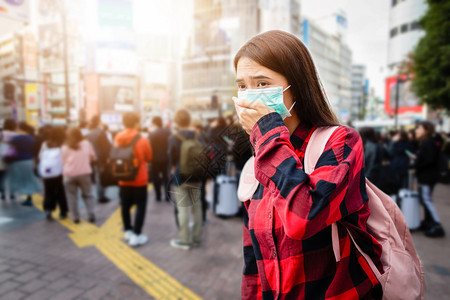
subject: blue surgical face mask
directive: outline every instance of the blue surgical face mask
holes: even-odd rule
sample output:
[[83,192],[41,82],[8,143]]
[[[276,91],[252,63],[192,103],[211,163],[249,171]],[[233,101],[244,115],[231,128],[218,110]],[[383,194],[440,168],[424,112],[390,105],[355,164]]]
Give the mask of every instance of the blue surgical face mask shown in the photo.
[[258,89],[249,89],[242,91],[238,91],[238,99],[246,99],[252,101],[259,101],[274,109],[278,113],[280,114],[283,119],[291,116],[290,112],[296,102],[295,101],[289,110],[285,106],[283,99],[283,92],[287,90],[291,86],[289,85],[284,91],[282,87],[277,87]]

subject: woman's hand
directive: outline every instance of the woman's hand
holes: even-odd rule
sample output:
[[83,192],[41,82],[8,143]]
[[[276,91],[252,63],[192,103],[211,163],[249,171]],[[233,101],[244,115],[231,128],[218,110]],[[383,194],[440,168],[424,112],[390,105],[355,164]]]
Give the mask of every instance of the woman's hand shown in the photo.
[[233,101],[234,101],[237,113],[240,119],[240,123],[245,131],[250,134],[252,129],[258,120],[262,117],[270,113],[275,112],[275,110],[266,105],[260,101],[251,101],[244,99],[239,99],[233,96]]

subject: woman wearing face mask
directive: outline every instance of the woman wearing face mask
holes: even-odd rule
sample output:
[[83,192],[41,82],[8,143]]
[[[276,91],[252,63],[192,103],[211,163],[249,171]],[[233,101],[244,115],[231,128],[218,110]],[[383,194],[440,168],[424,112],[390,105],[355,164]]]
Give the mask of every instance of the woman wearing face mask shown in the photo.
[[[366,220],[370,214],[364,182],[364,162],[362,142],[357,132],[350,128],[341,126],[336,129],[329,139],[314,171],[309,175],[304,172],[304,154],[310,137],[316,128],[339,125],[325,97],[312,60],[305,46],[293,35],[280,31],[270,31],[254,37],[239,50],[234,59],[239,98],[233,98],[243,127],[249,135],[255,151],[254,171],[259,186],[249,201],[245,201],[244,224],[244,266],[242,284],[242,299],[342,299],[381,299],[382,293],[381,287],[367,263],[351,242],[347,230],[357,237],[356,241],[361,249],[368,249],[372,260],[381,271],[381,247],[366,230]],[[341,261],[337,262],[332,248],[331,225],[335,221],[338,225]]]

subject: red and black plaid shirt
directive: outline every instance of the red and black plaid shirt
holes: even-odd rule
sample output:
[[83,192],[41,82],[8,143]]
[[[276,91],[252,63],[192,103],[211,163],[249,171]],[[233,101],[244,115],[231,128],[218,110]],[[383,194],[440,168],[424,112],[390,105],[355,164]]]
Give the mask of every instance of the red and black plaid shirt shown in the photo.
[[[299,126],[291,136],[281,117],[275,112],[261,118],[253,129],[250,138],[255,150],[255,175],[260,184],[251,201],[245,203],[243,244],[245,265],[243,270],[242,291],[242,299],[381,299],[381,286],[363,257],[352,243],[346,229],[350,230],[359,246],[370,256],[382,272],[380,260],[381,247],[377,242],[366,230],[366,222],[370,213],[365,186],[363,149],[361,140],[357,132],[347,127],[340,126],[329,139],[313,173],[309,175],[303,171],[304,154],[310,137],[314,129]],[[331,224],[338,221],[341,260],[337,263],[332,247]]]

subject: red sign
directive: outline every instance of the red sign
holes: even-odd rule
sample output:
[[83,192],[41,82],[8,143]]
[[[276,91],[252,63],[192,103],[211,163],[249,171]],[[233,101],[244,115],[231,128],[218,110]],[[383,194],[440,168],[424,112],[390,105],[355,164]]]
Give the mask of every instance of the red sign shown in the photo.
[[397,85],[398,77],[402,78],[401,79],[399,87],[398,110],[398,114],[409,113],[422,113],[423,107],[420,103],[419,99],[416,96],[412,91],[411,86],[411,80],[407,80],[406,76],[395,76],[386,78],[385,103],[385,110],[387,113],[392,115],[395,114],[395,106],[397,89]]

